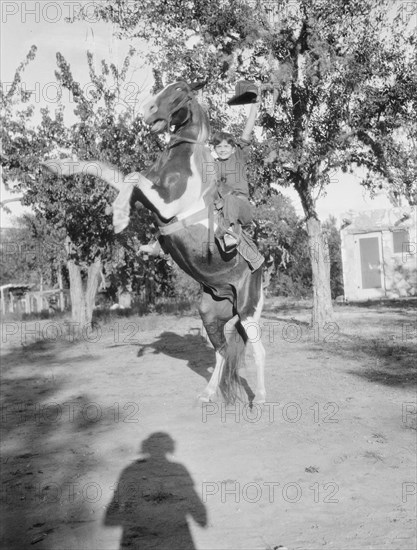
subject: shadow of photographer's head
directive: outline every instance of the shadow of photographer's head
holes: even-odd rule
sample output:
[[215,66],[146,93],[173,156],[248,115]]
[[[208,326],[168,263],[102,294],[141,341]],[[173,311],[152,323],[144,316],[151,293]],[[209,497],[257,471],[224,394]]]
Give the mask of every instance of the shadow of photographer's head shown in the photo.
[[141,452],[151,457],[155,457],[158,456],[162,457],[168,454],[173,454],[175,450],[175,443],[171,436],[164,432],[155,432],[142,442],[141,447]]

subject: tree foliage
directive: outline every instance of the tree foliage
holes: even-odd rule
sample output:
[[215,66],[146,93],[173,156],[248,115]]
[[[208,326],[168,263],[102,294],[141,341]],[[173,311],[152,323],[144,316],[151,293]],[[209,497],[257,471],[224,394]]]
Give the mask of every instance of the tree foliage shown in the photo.
[[[325,263],[326,247],[315,204],[336,169],[347,171],[361,166],[365,171],[363,184],[372,189],[381,184],[380,178],[387,182],[394,198],[403,197],[413,204],[416,169],[415,161],[417,76],[415,70],[417,38],[408,32],[401,16],[392,18],[392,4],[387,0],[284,0],[274,3],[257,0],[191,0],[184,2],[177,0],[109,0],[95,5],[99,17],[112,22],[120,35],[149,46],[147,58],[153,67],[157,86],[179,78],[209,80],[203,96],[216,129],[225,126],[238,131],[239,119],[230,120],[224,104],[238,79],[249,78],[261,84],[263,100],[261,119],[263,136],[254,153],[252,197],[257,205],[270,201],[272,183],[295,187],[304,209],[314,288],[316,321],[325,321],[331,316],[330,287]],[[63,183],[35,171],[33,160],[57,154],[51,142],[83,159],[95,158],[112,162],[124,171],[141,170],[155,150],[155,144],[148,138],[140,120],[129,111],[117,112],[117,92],[107,84],[110,77],[118,84],[126,77],[129,55],[121,70],[104,62],[98,75],[89,57],[90,77],[95,86],[94,91],[87,97],[72,77],[70,69],[63,58],[58,55],[58,80],[72,92],[77,104],[78,123],[71,129],[64,129],[60,111],[52,118],[48,111],[43,112],[42,132],[23,132],[24,122],[31,117],[28,108],[8,121],[12,137],[6,144],[9,157],[5,167],[11,174],[17,169],[22,177],[22,183],[29,191],[26,201],[38,205],[44,215],[54,223],[55,202],[59,204],[59,215],[77,248],[76,254],[93,259],[107,254],[116,241],[106,209],[111,193],[90,177],[81,176],[68,185],[69,201],[59,194]],[[18,160],[19,148],[31,151],[24,161]]]
[[318,246],[319,253],[311,256],[315,300],[314,313],[320,323],[331,318],[330,284],[325,263],[326,251],[315,202],[336,169],[351,170],[359,166],[367,171],[362,183],[371,188],[378,184],[378,177],[383,177],[398,193],[413,202],[414,162],[409,160],[406,169],[402,163],[411,148],[401,145],[398,135],[415,137],[417,79],[415,70],[416,38],[408,32],[400,16],[390,20],[392,7],[388,0],[284,0],[274,3],[257,0],[204,1],[156,0],[134,3],[123,0],[108,0],[96,8],[102,19],[113,22],[121,35],[147,41],[150,46],[148,58],[155,68],[160,81],[163,75],[167,81],[179,78],[208,78],[206,98],[211,114],[223,122],[217,99],[220,91],[224,98],[238,78],[253,79],[262,85],[264,100],[261,122],[263,130],[262,144],[264,161],[269,167],[263,171],[263,190],[273,183],[293,186],[299,194],[305,212],[310,252]]
[[[347,170],[356,165],[365,167],[373,175],[380,174],[392,182],[394,157],[402,154],[395,134],[406,126],[409,131],[402,134],[415,137],[416,99],[417,94],[415,66],[416,59],[415,36],[406,32],[401,14],[392,19],[393,4],[385,0],[286,1],[276,2],[234,0],[194,1],[164,0],[134,3],[123,0],[110,0],[96,7],[101,17],[116,24],[120,35],[147,40],[150,46],[148,59],[168,81],[179,77],[208,79],[207,100],[211,109],[210,98],[230,89],[230,84],[243,77],[252,78],[264,85],[264,94],[275,94],[275,109],[265,109],[262,123],[269,150],[266,160],[271,164],[271,180],[287,185],[292,183],[300,194],[306,213],[316,215],[312,193],[328,182],[330,172],[340,168]],[[399,186],[398,192],[410,197],[410,185],[406,177]],[[363,182],[371,186],[373,180],[368,177]]]
[[309,261],[308,239],[302,221],[297,215],[291,201],[280,193],[272,195],[256,207],[253,237],[269,263],[273,263],[273,270],[268,290],[275,295],[304,297],[311,295],[311,267]]
[[32,215],[27,214],[16,219],[13,227],[2,229],[0,268],[0,284],[19,283],[32,284],[34,290],[39,290],[42,285],[51,288],[57,285],[65,255],[64,242],[60,233],[55,231],[43,221]]
[[142,170],[153,160],[160,150],[161,144],[147,132],[140,117],[136,115],[134,105],[130,106],[120,100],[120,88],[125,80],[130,61],[135,52],[131,50],[120,69],[102,60],[100,72],[95,71],[93,55],[87,53],[90,81],[88,92],[74,79],[70,67],[62,55],[58,53],[56,77],[61,86],[70,90],[75,102],[76,122],[70,126],[65,125],[62,105],[53,114],[47,109],[41,109],[41,122],[34,122],[34,108],[30,103],[30,95],[18,92],[22,69],[34,58],[36,50],[33,46],[25,62],[18,67],[13,86],[8,93],[1,91],[0,96],[2,107],[2,162],[6,184],[13,182],[15,190],[24,191],[23,203],[32,207],[38,220],[45,222],[50,229],[59,233],[66,241],[67,258],[80,267],[84,280],[89,267],[98,260],[103,263],[110,282],[116,280],[121,288],[139,290],[147,276],[155,280],[155,293],[165,291],[170,279],[170,269],[160,261],[151,259],[144,261],[136,252],[140,243],[149,240],[152,234],[152,216],[146,211],[135,217],[129,229],[120,236],[114,234],[109,206],[115,198],[115,193],[98,178],[84,174],[69,178],[60,178],[42,169],[40,164],[43,160],[72,156],[80,160],[103,160],[115,165],[125,173]]

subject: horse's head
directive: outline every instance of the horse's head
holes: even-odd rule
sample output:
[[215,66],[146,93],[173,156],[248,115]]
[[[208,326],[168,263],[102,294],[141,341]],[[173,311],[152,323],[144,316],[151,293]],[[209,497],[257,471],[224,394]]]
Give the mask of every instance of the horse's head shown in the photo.
[[194,93],[202,84],[188,84],[182,80],[167,86],[147,103],[144,107],[144,121],[151,126],[151,132],[158,133],[170,130],[171,126],[175,127],[169,144],[157,163],[148,171],[147,176],[151,180],[157,182],[159,192],[169,206],[158,209],[162,218],[167,219],[183,214],[195,206],[201,207],[203,197],[209,197],[214,192],[216,174],[214,160],[208,148],[205,144],[210,131],[208,118],[203,108],[199,105]]
[[202,111],[196,100],[194,92],[202,87],[204,83],[198,83],[188,84],[184,81],[179,81],[167,86],[147,103],[144,107],[144,122],[151,126],[151,132],[158,133],[169,130],[170,126],[181,127],[188,122],[197,124],[200,121],[206,124],[205,117],[198,116],[197,110]]

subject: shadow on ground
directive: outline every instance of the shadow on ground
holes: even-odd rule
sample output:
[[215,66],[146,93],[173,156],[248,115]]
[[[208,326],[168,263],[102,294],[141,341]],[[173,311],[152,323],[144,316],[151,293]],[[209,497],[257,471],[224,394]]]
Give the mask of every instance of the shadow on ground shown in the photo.
[[[2,418],[1,429],[2,451],[2,485],[0,509],[2,518],[1,547],[11,550],[18,550],[40,544],[35,547],[50,548],[48,542],[59,524],[82,521],[86,514],[84,502],[74,502],[72,515],[65,514],[62,500],[68,497],[65,492],[82,472],[92,468],[95,461],[90,449],[79,440],[80,435],[92,426],[91,419],[83,413],[91,401],[86,394],[76,394],[71,407],[67,407],[59,400],[66,385],[65,378],[56,372],[62,373],[62,368],[65,362],[61,354],[66,345],[37,341],[27,346],[11,349],[2,354]],[[91,360],[91,356],[83,354],[69,359],[71,363]]]
[[[160,334],[158,339],[149,344],[141,345],[137,354],[138,357],[150,352],[156,354],[164,354],[170,357],[188,362],[187,365],[191,370],[202,377],[209,383],[215,364],[215,351],[209,342],[199,334],[187,334],[183,336],[171,331],[165,331]],[[239,376],[240,383],[250,403],[252,404],[255,394],[244,377]]]
[[384,384],[390,386],[410,387],[411,388],[416,387],[417,381],[417,365],[414,345],[381,339],[366,339],[363,338],[355,340],[347,349],[343,344],[339,347],[339,354],[347,358],[352,356],[352,344],[355,346],[355,355],[364,357],[368,360],[363,363],[360,369],[352,369],[348,371],[350,373],[372,382]]
[[348,369],[349,373],[371,382],[384,384],[390,386],[415,387],[417,382],[417,364],[415,357],[417,326],[414,309],[417,300],[366,302],[362,305],[355,304],[335,307],[335,317],[338,321],[325,327],[319,332],[312,329],[310,322],[305,320],[307,314],[312,312],[301,308],[298,313],[291,307],[286,315],[278,306],[261,317],[263,320],[277,322],[276,334],[291,344],[309,346],[315,350],[330,353],[352,365],[352,360],[356,360],[357,367]]
[[137,355],[139,358],[146,353],[160,354],[164,354],[169,357],[182,360],[187,361],[187,365],[192,371],[201,376],[208,382],[212,374],[208,369],[214,366],[215,362],[215,353],[212,347],[201,335],[189,334],[182,336],[174,332],[166,331],[160,334],[158,339],[149,344],[140,345]]
[[152,434],[142,443],[141,452],[146,456],[133,462],[122,471],[111,502],[107,508],[104,521],[105,526],[122,526],[122,535],[120,543],[120,549],[160,550],[177,548],[183,550],[195,550],[195,545],[186,519],[190,517],[202,527],[207,527],[207,516],[206,509],[194,487],[193,481],[185,466],[167,459],[167,455],[175,452],[175,444],[171,437],[165,432],[157,432]]
[[351,302],[344,304],[340,304],[339,307],[352,308],[358,307],[359,308],[363,308],[372,309],[374,312],[379,313],[381,309],[398,310],[399,312],[403,312],[403,310],[415,310],[417,307],[417,298],[410,298],[408,297],[403,299],[395,299],[391,300],[387,299],[381,300],[369,300],[365,301]]

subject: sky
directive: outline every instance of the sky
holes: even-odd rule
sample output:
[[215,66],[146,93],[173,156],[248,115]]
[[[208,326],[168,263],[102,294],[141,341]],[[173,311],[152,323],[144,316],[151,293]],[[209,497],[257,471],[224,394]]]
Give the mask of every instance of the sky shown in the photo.
[[[34,90],[32,97],[38,107],[48,106],[53,110],[57,103],[57,94],[61,92],[66,109],[67,120],[71,122],[72,108],[74,104],[67,90],[58,88],[54,74],[56,67],[56,53],[60,52],[70,64],[75,78],[83,85],[87,86],[89,81],[86,57],[86,50],[92,51],[98,62],[102,59],[114,63],[120,67],[128,50],[129,45],[126,41],[120,42],[112,36],[113,30],[112,23],[96,22],[91,12],[92,2],[77,0],[54,1],[50,0],[3,0],[0,4],[1,12],[1,47],[0,56],[1,66],[0,75],[3,85],[12,81],[16,68],[25,57],[33,43],[38,49],[35,61],[29,64],[24,73],[23,80],[27,90]],[[323,221],[330,215],[340,218],[348,210],[355,210],[359,211],[392,207],[389,201],[383,193],[373,199],[359,184],[359,177],[340,173],[335,175],[327,190],[326,196],[320,198],[317,203],[318,214]],[[132,65],[128,79],[130,86],[125,93],[138,92],[141,103],[147,97],[152,81],[151,71],[139,60]],[[14,216],[21,215],[24,210],[20,203],[15,202],[8,205],[12,215],[0,210],[0,227],[12,226]],[[88,20],[71,23],[66,23],[65,18],[71,16],[75,7],[82,5]],[[290,190],[281,191],[291,198],[298,213],[303,215],[297,192]],[[1,201],[15,196],[6,190],[1,182]]]

